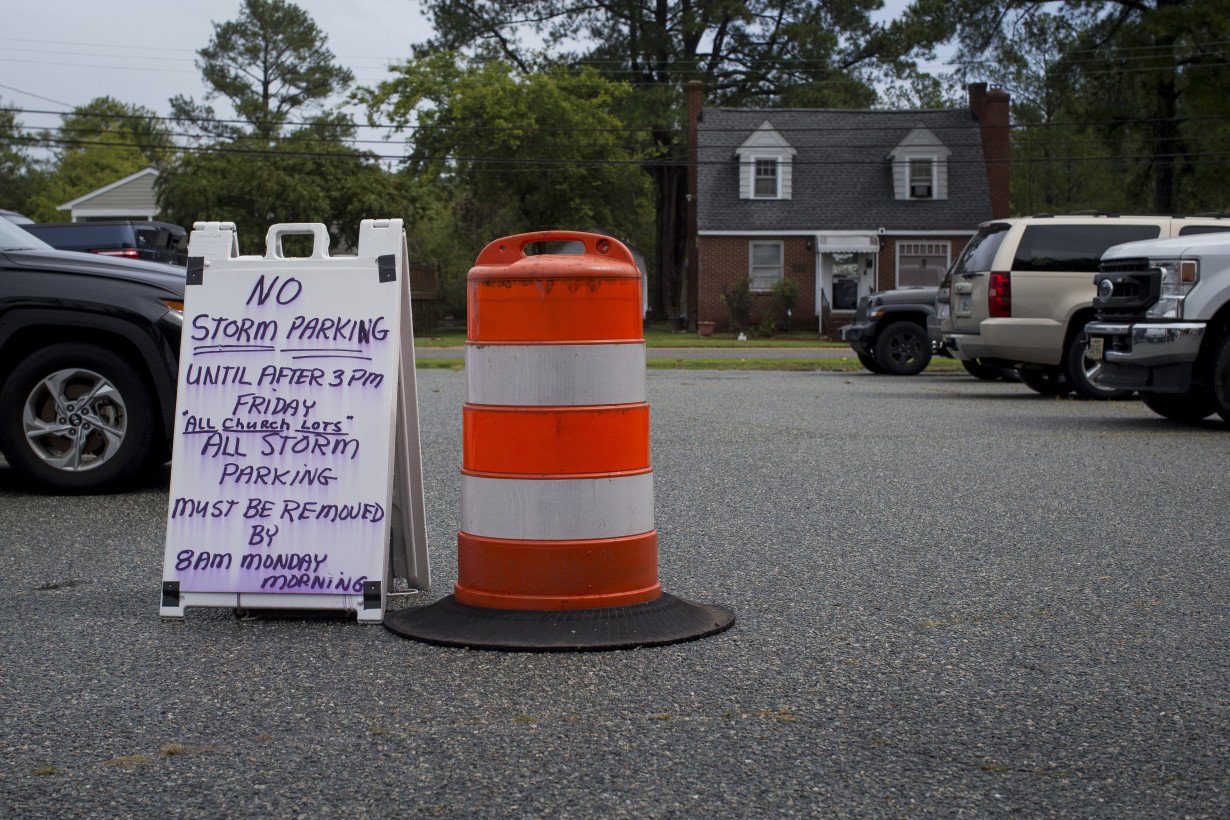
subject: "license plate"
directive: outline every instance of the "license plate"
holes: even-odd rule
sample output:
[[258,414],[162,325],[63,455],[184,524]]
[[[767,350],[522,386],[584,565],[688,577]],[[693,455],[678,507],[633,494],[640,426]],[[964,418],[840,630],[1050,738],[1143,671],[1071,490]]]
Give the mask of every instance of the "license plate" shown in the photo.
[[1104,339],[1101,337],[1090,337],[1088,341],[1088,357],[1093,360],[1100,361],[1104,358]]
[[970,310],[971,296],[970,294],[960,294],[958,298],[957,308],[957,312],[961,314],[969,314]]

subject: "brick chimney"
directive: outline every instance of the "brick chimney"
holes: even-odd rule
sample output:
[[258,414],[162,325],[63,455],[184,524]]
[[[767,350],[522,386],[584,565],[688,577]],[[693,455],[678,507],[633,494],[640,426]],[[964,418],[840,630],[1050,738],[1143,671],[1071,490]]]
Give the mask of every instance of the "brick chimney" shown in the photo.
[[697,125],[702,115],[704,84],[699,79],[687,82],[686,89],[688,159],[686,189],[686,297],[689,330],[696,330],[699,313],[699,263],[698,210],[698,172]]
[[968,86],[970,107],[979,124],[992,211],[991,218],[1003,218],[1010,216],[1010,188],[1009,95],[1006,91],[996,88],[988,89],[986,83],[973,83]]

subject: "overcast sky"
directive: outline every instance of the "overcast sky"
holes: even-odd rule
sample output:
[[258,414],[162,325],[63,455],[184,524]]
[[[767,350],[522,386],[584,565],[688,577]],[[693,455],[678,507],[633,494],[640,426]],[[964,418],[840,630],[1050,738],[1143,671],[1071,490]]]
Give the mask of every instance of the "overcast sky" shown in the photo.
[[[208,43],[214,23],[236,18],[241,0],[221,0],[209,3],[170,0],[27,0],[7,5],[0,35],[0,98],[4,105],[31,110],[62,111],[105,94],[165,114],[168,99],[178,93],[202,99],[205,91],[194,63],[195,51]],[[328,38],[328,45],[341,63],[351,68],[358,84],[372,84],[386,77],[385,66],[408,56],[411,45],[430,37],[430,28],[416,0],[299,0]],[[29,127],[57,126],[55,115],[19,114],[20,122]],[[881,17],[892,16],[908,0],[888,0]]]

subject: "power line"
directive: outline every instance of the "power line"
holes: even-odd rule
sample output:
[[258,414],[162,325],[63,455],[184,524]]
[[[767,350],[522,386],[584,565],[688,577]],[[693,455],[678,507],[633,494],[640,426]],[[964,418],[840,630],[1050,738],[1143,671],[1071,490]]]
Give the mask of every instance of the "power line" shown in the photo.
[[[442,155],[409,158],[419,163],[498,164],[543,166],[618,167],[638,166],[645,167],[732,166],[732,160],[699,160],[693,163],[680,159],[571,159],[555,157],[491,157]],[[215,154],[289,159],[310,158],[355,162],[378,160],[403,160],[408,158],[395,155],[361,154],[343,154],[321,151],[279,151],[245,148],[176,146],[164,149],[171,153]],[[1157,155],[1150,153],[1129,155],[1038,157],[1013,157],[1008,164],[1031,163],[1148,160],[1160,159]],[[795,160],[791,164],[797,167],[844,167],[860,165],[882,166],[886,160]],[[118,142],[94,140],[51,140],[51,144],[94,145],[114,150],[123,149],[165,148],[158,145],[144,145],[134,142]],[[1199,151],[1161,155],[1172,160],[1185,159],[1224,158],[1216,164],[1230,163],[1230,151]],[[981,158],[950,158],[946,162],[950,165],[975,164],[983,165],[992,164]],[[0,138],[0,142],[19,144],[34,142],[36,138],[12,137]]]
[[[682,134],[687,130],[679,127],[580,127],[552,126],[400,125],[385,122],[369,123],[323,123],[308,121],[250,121],[242,119],[203,118],[196,121],[213,125],[292,125],[328,128],[375,128],[393,131],[421,131],[500,133],[663,133]],[[1019,132],[1038,129],[1144,125],[1172,122],[1177,123],[1230,121],[1230,114],[1131,118],[1008,124],[1008,129]],[[774,115],[820,112],[865,116],[952,113],[969,109],[815,109],[729,108],[717,107],[704,110],[753,115],[771,120]],[[879,132],[899,133],[913,129],[919,122],[907,125],[793,126],[775,126],[774,130],[780,133],[818,134],[852,132],[871,134]],[[107,119],[138,120],[162,122],[184,122],[188,120],[166,115],[106,114]],[[708,127],[702,121],[698,129],[705,134],[736,133],[751,134],[758,126],[726,127]],[[22,114],[64,116],[76,113],[16,107],[0,107],[0,111]],[[920,124],[932,131],[969,131],[979,126],[972,121],[965,124]],[[411,144],[410,140],[364,140],[346,137],[343,142],[396,145]],[[287,135],[278,139],[312,139]],[[22,126],[32,131],[33,126]]]

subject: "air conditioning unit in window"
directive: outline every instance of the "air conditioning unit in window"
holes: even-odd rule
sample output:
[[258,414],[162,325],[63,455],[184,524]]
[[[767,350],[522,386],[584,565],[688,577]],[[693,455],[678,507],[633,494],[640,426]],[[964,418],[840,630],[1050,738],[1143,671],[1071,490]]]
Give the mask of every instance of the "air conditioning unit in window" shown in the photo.
[[911,198],[920,199],[927,199],[932,198],[932,188],[930,184],[912,184],[910,187],[910,194]]

